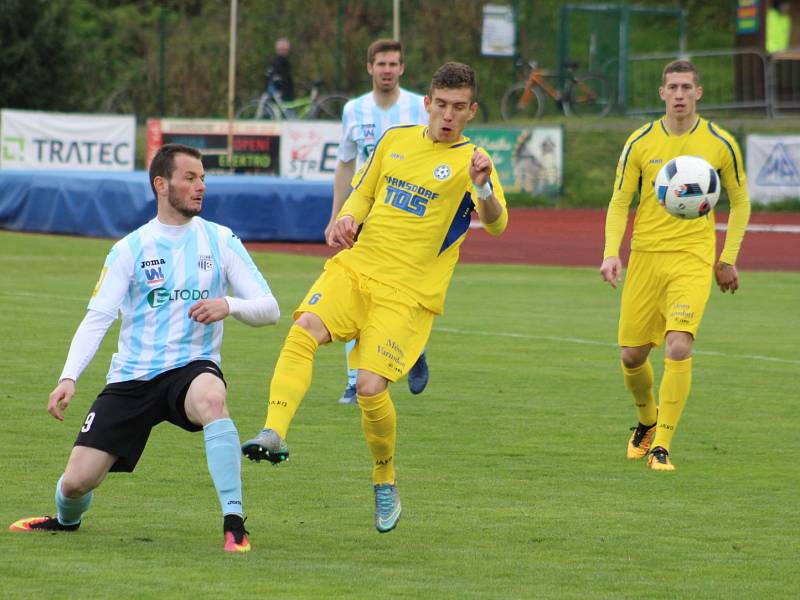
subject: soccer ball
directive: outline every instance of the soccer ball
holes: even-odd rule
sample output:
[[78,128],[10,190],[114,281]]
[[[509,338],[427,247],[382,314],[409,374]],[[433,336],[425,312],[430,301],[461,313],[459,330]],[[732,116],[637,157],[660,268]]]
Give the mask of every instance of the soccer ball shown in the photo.
[[719,176],[712,166],[704,159],[696,156],[680,156],[671,160],[661,168],[656,178],[655,187],[656,197],[659,203],[673,216],[685,219],[694,219],[708,214],[718,201],[720,190]]

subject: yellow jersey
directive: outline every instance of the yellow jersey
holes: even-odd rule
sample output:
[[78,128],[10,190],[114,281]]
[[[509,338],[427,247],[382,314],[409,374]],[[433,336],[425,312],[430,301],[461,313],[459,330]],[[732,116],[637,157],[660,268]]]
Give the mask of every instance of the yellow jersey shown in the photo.
[[[350,215],[363,226],[354,247],[339,252],[332,260],[354,271],[411,294],[421,305],[436,314],[442,314],[446,292],[459,256],[459,248],[466,236],[477,200],[473,198],[473,187],[469,174],[470,162],[476,147],[466,137],[455,143],[439,143],[429,138],[426,125],[390,127],[382,136],[370,158],[355,175],[352,182],[353,189],[338,216]],[[495,223],[503,223],[497,232],[486,226],[490,232],[499,234],[507,221],[507,212],[503,190],[493,167],[490,182],[495,196],[503,207],[503,215]]]
[[668,131],[663,118],[645,125],[633,133],[626,142],[617,166],[614,191],[607,219],[605,256],[617,255],[627,219],[627,210],[634,193],[639,191],[639,203],[634,221],[631,248],[637,251],[689,251],[710,264],[714,263],[716,235],[713,211],[704,217],[691,220],[678,219],[668,214],[657,202],[654,183],[659,170],[673,158],[683,155],[701,156],[718,172],[731,201],[731,217],[738,210],[738,219],[730,219],[726,239],[727,262],[734,264],[749,216],[749,200],[747,195],[745,171],[740,149],[736,141],[728,132],[705,119],[698,117],[693,127],[682,135],[676,135]]

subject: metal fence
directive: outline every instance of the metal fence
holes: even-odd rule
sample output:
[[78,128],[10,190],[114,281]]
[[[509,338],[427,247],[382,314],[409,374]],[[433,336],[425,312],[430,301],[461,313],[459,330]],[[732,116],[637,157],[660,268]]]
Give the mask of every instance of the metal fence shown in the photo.
[[[692,61],[699,70],[704,93],[701,106],[703,111],[724,110],[758,111],[768,116],[785,111],[800,110],[800,52],[792,52],[771,56],[758,49],[734,49],[729,50],[687,52],[680,56],[674,53],[666,54],[630,55],[627,62],[627,86],[617,88],[616,101],[622,112],[631,115],[663,112],[663,103],[659,98],[657,88],[661,81],[661,74],[664,66],[673,60],[683,58]],[[606,64],[603,69],[606,74],[613,73],[616,65]]]

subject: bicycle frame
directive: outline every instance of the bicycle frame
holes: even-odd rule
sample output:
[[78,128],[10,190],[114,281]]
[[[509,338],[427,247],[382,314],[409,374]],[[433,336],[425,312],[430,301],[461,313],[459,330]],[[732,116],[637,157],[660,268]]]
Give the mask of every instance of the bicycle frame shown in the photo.
[[283,101],[277,94],[267,91],[262,96],[262,101],[259,110],[260,115],[265,113],[264,107],[269,106],[275,116],[280,119],[303,118],[312,109],[314,102],[314,94],[302,97],[289,101]]
[[560,102],[565,95],[548,82],[546,78],[551,75],[542,69],[537,68],[532,70],[529,76],[528,81],[531,91],[534,85],[538,86],[550,96],[555,102]]
[[578,64],[573,62],[564,63],[562,72],[552,73],[538,67],[532,60],[529,64],[531,69],[526,79],[522,82],[516,83],[506,90],[501,101],[501,114],[505,120],[520,118],[537,118],[543,115],[547,95],[556,103],[558,110],[566,116],[605,116],[614,106],[610,100],[609,85],[607,79],[599,74],[590,73],[578,75],[576,71]]

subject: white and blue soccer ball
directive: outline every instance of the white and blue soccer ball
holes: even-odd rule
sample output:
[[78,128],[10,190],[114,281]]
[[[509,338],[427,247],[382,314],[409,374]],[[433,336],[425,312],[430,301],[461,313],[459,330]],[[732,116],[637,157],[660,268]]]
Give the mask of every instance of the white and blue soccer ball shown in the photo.
[[719,177],[715,169],[703,158],[695,156],[680,156],[671,160],[663,166],[656,177],[655,190],[657,200],[670,214],[678,218],[689,219],[696,219],[709,213],[717,203],[720,193],[720,184]]

